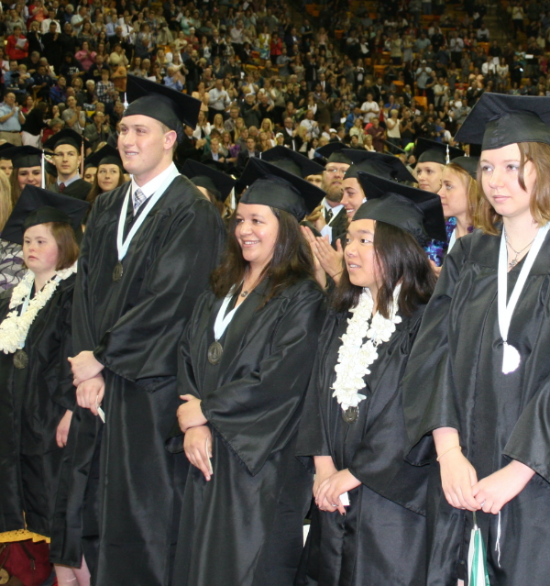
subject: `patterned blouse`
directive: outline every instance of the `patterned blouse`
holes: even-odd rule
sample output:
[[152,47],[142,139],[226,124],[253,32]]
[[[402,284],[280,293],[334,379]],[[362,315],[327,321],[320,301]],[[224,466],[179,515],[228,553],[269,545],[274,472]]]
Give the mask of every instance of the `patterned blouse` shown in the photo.
[[23,277],[27,269],[23,268],[23,251],[21,245],[1,240],[0,241],[0,290],[5,290],[18,284]]

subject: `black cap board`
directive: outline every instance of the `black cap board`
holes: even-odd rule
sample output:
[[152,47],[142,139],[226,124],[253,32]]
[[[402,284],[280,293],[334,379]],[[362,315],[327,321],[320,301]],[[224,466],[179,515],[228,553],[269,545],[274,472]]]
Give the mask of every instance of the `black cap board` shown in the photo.
[[78,238],[81,223],[90,204],[72,197],[56,193],[30,185],[26,185],[21,194],[15,206],[2,231],[2,239],[22,245],[25,230],[34,225],[51,222],[62,222],[71,224]]
[[307,157],[284,146],[276,146],[261,153],[260,158],[303,178],[313,175],[317,175],[322,173],[324,169],[322,165],[311,160]]
[[477,170],[479,163],[479,157],[465,157],[457,157],[450,162],[455,165],[459,166],[467,172],[473,179],[477,179]]
[[11,143],[7,142],[6,142],[0,145],[0,159],[6,159],[11,160],[10,156],[6,156],[3,151],[8,151],[16,146]]
[[102,147],[102,148],[86,157],[85,162],[85,167],[97,167],[103,164],[115,164],[122,168],[122,160],[117,149],[107,144]]
[[398,181],[403,181],[416,182],[415,178],[408,170],[398,157],[392,155],[367,151],[363,149],[349,149],[346,153],[347,157],[352,160],[353,164],[348,169],[344,178],[357,178],[357,172],[362,171],[367,172]]
[[249,186],[241,197],[240,203],[265,205],[286,211],[300,221],[317,207],[325,195],[323,191],[311,183],[289,172],[263,160],[252,157],[248,162],[239,180],[239,184]]
[[364,191],[368,190],[369,196],[368,201],[360,206],[356,212],[352,221],[363,219],[370,219],[387,223],[400,228],[408,232],[421,242],[424,235],[439,241],[446,241],[446,231],[444,215],[440,197],[436,194],[402,184],[367,173],[360,172],[358,179],[362,186]]
[[65,128],[56,133],[46,140],[44,144],[45,149],[53,151],[59,146],[67,144],[75,147],[79,154],[80,152],[83,141],[85,149],[89,148],[90,144],[88,140],[83,137],[75,131],[69,128]]
[[236,182],[233,178],[226,174],[213,168],[213,167],[187,158],[184,164],[181,171],[183,175],[187,176],[195,185],[206,188],[209,191],[221,202],[225,201],[231,192]]
[[500,148],[511,144],[525,142],[537,142],[550,144],[550,101],[549,97],[529,96],[512,96],[500,94],[484,93],[475,105],[458,131],[455,138],[458,142],[474,144],[482,144],[482,150],[490,150]]
[[465,153],[462,149],[427,139],[423,138],[419,138],[416,144],[414,151],[417,162],[421,163],[430,162],[438,163],[444,165],[448,162],[447,157],[451,160],[456,157],[465,155]]
[[341,142],[332,142],[318,148],[316,152],[320,155],[326,159],[326,163],[333,162],[338,163],[351,164],[352,162],[346,155],[346,151],[350,150],[348,146]]
[[20,169],[21,168],[27,168],[41,166],[42,162],[42,158],[43,150],[30,146],[20,146],[18,147],[13,147],[0,153],[0,158],[10,159],[12,161],[14,168]]
[[127,94],[130,104],[122,116],[143,115],[154,119],[164,124],[170,129],[177,132],[179,142],[183,137],[183,130],[182,123],[195,129],[201,105],[199,100],[158,83],[131,75],[127,76]]

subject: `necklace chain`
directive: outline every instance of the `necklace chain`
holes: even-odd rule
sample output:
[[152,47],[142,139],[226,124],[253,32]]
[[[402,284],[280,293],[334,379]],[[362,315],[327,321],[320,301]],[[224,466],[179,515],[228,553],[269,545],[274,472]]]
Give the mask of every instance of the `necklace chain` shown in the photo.
[[530,242],[523,248],[519,251],[516,251],[511,244],[508,239],[506,232],[504,230],[504,236],[506,243],[510,248],[515,255],[514,259],[508,263],[509,268],[513,268],[517,265],[519,261],[518,262],[519,255],[532,245],[535,239],[534,239]]

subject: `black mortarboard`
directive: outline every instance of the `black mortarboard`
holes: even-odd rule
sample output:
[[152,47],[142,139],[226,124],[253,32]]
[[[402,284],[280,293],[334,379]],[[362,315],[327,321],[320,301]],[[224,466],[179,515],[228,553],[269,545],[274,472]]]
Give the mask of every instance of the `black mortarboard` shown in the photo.
[[482,150],[488,150],[500,148],[511,144],[525,142],[537,142],[550,144],[550,101],[548,97],[528,96],[512,96],[499,94],[485,93],[477,102],[456,134],[456,140],[463,143],[482,144]]
[[313,175],[321,174],[324,169],[322,165],[311,160],[307,157],[284,146],[276,146],[261,153],[260,158],[269,162],[280,168],[288,171],[303,178]]
[[240,185],[249,186],[241,197],[240,202],[247,204],[262,204],[282,210],[292,214],[299,222],[317,207],[325,195],[323,191],[311,183],[296,175],[258,158],[252,157],[248,162],[239,180]]
[[102,148],[86,157],[85,162],[85,167],[97,167],[102,164],[115,164],[122,168],[123,166],[121,158],[117,149],[107,144],[102,147]]
[[317,149],[317,153],[323,157],[324,157],[327,163],[332,162],[338,163],[351,164],[351,160],[347,157],[345,151],[349,150],[348,146],[341,142],[333,142],[325,145]]
[[90,204],[75,198],[56,193],[30,185],[26,185],[21,194],[15,206],[2,231],[2,239],[22,245],[25,230],[34,225],[51,222],[62,222],[71,224],[78,238],[81,222]]
[[210,192],[220,201],[224,202],[229,195],[236,182],[233,178],[226,174],[213,168],[213,167],[187,158],[180,172],[189,178],[195,185],[206,188]]
[[470,157],[460,156],[462,157],[457,157],[451,161],[455,165],[459,166],[467,172],[472,178],[477,179],[477,170],[479,162],[479,157]]
[[42,162],[42,158],[43,150],[30,146],[20,146],[18,147],[13,147],[4,151],[5,152],[0,153],[0,158],[8,159],[12,161],[14,168],[25,168],[41,166]]
[[152,81],[128,74],[127,93],[130,104],[122,116],[144,115],[159,121],[178,133],[178,140],[182,141],[183,133],[182,123],[195,129],[201,105],[200,101],[188,95]]
[[365,192],[368,188],[369,197],[367,202],[361,205],[355,213],[352,221],[363,219],[370,219],[387,223],[400,228],[411,234],[421,243],[424,235],[439,241],[446,241],[446,231],[444,215],[440,197],[436,194],[402,184],[367,173],[360,173],[358,178]]
[[352,177],[356,178],[359,171],[367,172],[397,181],[404,181],[415,182],[416,180],[397,156],[375,152],[367,151],[363,149],[348,149],[345,154],[353,163],[348,169],[343,179]]
[[44,148],[54,151],[57,146],[67,144],[75,147],[78,153],[80,153],[82,142],[84,142],[84,147],[88,148],[90,145],[89,141],[73,130],[69,128],[65,128],[56,133],[46,140],[44,144]]
[[419,163],[432,162],[444,165],[447,163],[447,155],[452,160],[453,158],[465,155],[465,152],[460,148],[449,146],[446,144],[423,138],[419,138],[414,149],[415,157]]
[[0,145],[0,159],[7,159],[11,160],[11,157],[5,155],[4,151],[8,151],[16,146],[11,143],[7,142]]

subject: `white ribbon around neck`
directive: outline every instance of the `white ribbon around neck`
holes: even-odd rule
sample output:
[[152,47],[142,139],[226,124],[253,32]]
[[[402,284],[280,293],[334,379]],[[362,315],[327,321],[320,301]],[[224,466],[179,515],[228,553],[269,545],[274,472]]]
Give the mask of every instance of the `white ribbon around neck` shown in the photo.
[[501,238],[498,269],[498,319],[500,332],[503,342],[503,356],[502,373],[507,374],[512,373],[518,368],[521,361],[521,357],[518,350],[507,342],[508,333],[512,317],[516,306],[530,272],[543,244],[550,224],[540,227],[522,266],[520,273],[509,300],[507,304],[508,255],[505,232],[503,227]]
[[148,199],[144,209],[141,214],[137,217],[125,240],[123,237],[128,207],[132,192],[132,184],[131,182],[124,200],[119,218],[117,234],[117,242],[118,260],[122,261],[126,255],[133,238],[154,206],[162,196],[174,179],[174,175],[170,174],[155,193],[151,196]]
[[217,315],[214,326],[214,335],[216,342],[220,339],[231,322],[237,310],[239,309],[240,305],[238,305],[228,313],[225,315],[226,310],[234,294],[234,288],[232,288],[229,293],[226,297]]

